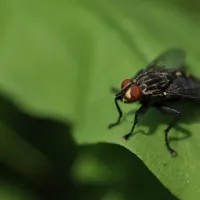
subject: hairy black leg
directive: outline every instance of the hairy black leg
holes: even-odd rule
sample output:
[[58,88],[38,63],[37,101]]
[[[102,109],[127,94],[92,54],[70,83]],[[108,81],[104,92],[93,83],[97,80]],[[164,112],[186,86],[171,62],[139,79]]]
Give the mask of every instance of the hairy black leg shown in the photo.
[[138,122],[138,117],[142,114],[143,114],[147,111],[148,107],[148,106],[143,105],[135,112],[135,116],[133,125],[130,132],[122,137],[126,140],[128,140],[129,139],[133,132],[135,127]]
[[119,115],[117,121],[114,123],[109,124],[108,128],[111,128],[119,124],[122,117],[122,112],[119,106],[118,101],[118,100],[121,98],[117,97],[115,99],[115,104],[117,108]]
[[172,115],[174,116],[173,120],[171,122],[165,130],[165,140],[166,146],[168,150],[171,154],[172,156],[176,156],[177,155],[176,151],[171,148],[169,144],[168,135],[168,134],[171,129],[176,123],[179,120],[180,116],[180,111],[166,106],[157,106],[157,109],[163,113],[167,114]]

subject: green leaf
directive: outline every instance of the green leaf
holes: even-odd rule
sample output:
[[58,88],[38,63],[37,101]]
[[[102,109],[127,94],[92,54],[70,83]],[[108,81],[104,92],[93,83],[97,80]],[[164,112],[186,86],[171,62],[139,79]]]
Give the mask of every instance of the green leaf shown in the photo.
[[12,183],[13,184],[9,184],[5,182],[3,184],[1,181],[0,186],[0,199],[13,200],[36,200],[40,199],[33,195],[34,194],[29,191],[24,190],[21,188],[19,188],[19,186]]
[[[123,123],[119,126],[112,129],[111,131],[107,129],[108,124],[116,120],[118,116],[114,103],[114,95],[109,93],[109,87],[116,86],[119,88],[123,79],[128,78],[134,75],[136,71],[146,66],[153,58],[166,49],[177,46],[186,50],[188,57],[187,61],[190,65],[189,71],[197,75],[199,63],[198,56],[200,52],[197,42],[197,36],[200,32],[199,26],[188,19],[185,15],[170,7],[154,5],[147,2],[134,4],[126,2],[123,8],[120,4],[118,8],[105,3],[104,7],[91,5],[90,9],[93,10],[94,15],[98,20],[95,24],[105,24],[104,28],[99,27],[99,36],[96,41],[100,41],[96,48],[97,51],[95,60],[99,61],[93,68],[90,79],[91,85],[87,98],[86,104],[83,111],[85,115],[79,119],[80,123],[76,130],[75,138],[80,143],[88,143],[103,142],[116,143],[127,148],[141,158],[148,167],[171,192],[181,199],[198,199],[200,194],[198,187],[200,182],[198,169],[200,165],[200,160],[198,155],[199,137],[197,133],[199,128],[198,121],[198,109],[196,113],[188,112],[191,110],[196,110],[196,107],[192,107],[185,105],[181,108],[187,111],[183,115],[182,123],[180,123],[176,130],[172,129],[170,134],[178,138],[184,137],[184,133],[193,135],[187,140],[171,142],[172,147],[178,151],[178,157],[174,159],[169,154],[166,149],[164,139],[164,130],[171,119],[163,116],[152,109],[143,117],[141,123],[135,130],[151,134],[151,136],[147,136],[143,134],[136,134],[127,142],[122,141],[122,136],[130,131],[132,124],[133,116],[126,117]],[[140,106],[138,105],[121,105],[124,111],[135,110]]]
[[[166,49],[177,46],[186,50],[188,54],[189,69],[191,73],[198,75],[198,68],[200,63],[199,56],[200,51],[198,43],[200,32],[200,28],[197,22],[191,20],[187,15],[177,8],[164,3],[160,4],[153,1],[107,1],[103,0],[98,2],[90,0],[84,1],[79,0],[73,1],[28,1],[20,0],[16,3],[14,0],[0,2],[1,19],[0,44],[0,78],[1,90],[12,98],[23,109],[35,114],[67,119],[75,123],[74,138],[79,144],[104,142],[115,143],[125,147],[138,156],[159,179],[172,192],[181,199],[199,199],[200,191],[199,187],[200,181],[198,169],[200,167],[198,134],[194,134],[199,129],[198,118],[198,110],[190,117],[186,116],[180,125],[178,131],[172,130],[170,134],[179,135],[181,128],[186,133],[193,133],[191,138],[187,140],[172,142],[172,147],[178,151],[178,158],[171,158],[164,145],[163,131],[169,121],[155,111],[149,111],[135,131],[141,131],[148,132],[153,135],[136,134],[126,143],[120,138],[131,129],[133,116],[127,116],[122,125],[111,130],[107,130],[107,125],[118,117],[114,104],[113,96],[109,91],[112,86],[120,86],[123,79],[131,77],[140,69],[145,67],[153,58]],[[136,110],[139,105],[122,105],[123,111]]]
[[[157,179],[147,168],[139,158],[138,158],[128,150],[120,146],[115,144],[111,144],[99,143],[100,144],[86,145],[81,145],[78,150],[78,155],[74,164],[72,168],[71,175],[77,183],[88,190],[79,196],[83,199],[88,199],[88,197],[92,199],[115,199],[118,200],[124,199],[128,200],[135,199],[149,199],[147,198],[158,200],[162,199],[165,200],[177,200],[167,189],[163,187]],[[91,186],[91,190],[89,189]],[[100,198],[97,197],[101,196]]]

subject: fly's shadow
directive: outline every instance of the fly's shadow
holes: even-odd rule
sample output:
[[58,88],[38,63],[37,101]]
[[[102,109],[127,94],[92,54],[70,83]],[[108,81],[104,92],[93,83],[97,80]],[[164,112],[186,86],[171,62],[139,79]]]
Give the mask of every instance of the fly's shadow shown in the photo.
[[[199,116],[200,110],[200,104],[197,102],[189,102],[185,101],[185,102],[174,103],[170,106],[176,109],[177,109],[181,112],[179,121],[176,123],[173,129],[173,134],[172,131],[169,138],[169,142],[174,141],[179,141],[187,139],[193,135],[191,134],[196,134],[192,132],[191,132],[189,127],[193,124],[198,123],[200,122],[200,114]],[[148,127],[148,132],[144,132],[142,129],[141,131],[138,125],[138,129],[134,131],[133,135],[142,133],[140,134],[150,135],[154,134],[159,127],[160,124],[164,124],[167,127],[170,122],[171,118],[172,117],[168,115],[163,113],[163,114],[156,110],[157,109],[153,107],[149,109],[149,110],[146,114],[142,115],[139,120],[139,124],[143,126]],[[133,122],[134,117],[136,110],[132,110],[124,114],[124,118],[122,120],[123,124],[125,122],[130,122],[131,125]],[[189,128],[184,128],[181,126],[187,123],[188,127]],[[176,136],[178,132],[182,133],[181,136]],[[159,134],[164,134],[164,130],[159,130],[162,132]],[[130,120],[132,115],[133,118],[131,122]]]

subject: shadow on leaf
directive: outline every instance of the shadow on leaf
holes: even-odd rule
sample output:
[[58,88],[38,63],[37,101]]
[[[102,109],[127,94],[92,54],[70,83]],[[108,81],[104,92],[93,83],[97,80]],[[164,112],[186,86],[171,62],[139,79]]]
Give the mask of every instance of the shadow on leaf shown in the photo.
[[[176,124],[170,131],[169,135],[169,141],[179,141],[187,139],[192,136],[193,133],[188,129],[182,127],[181,124],[185,124],[190,125],[200,122],[200,117],[199,115],[200,107],[198,103],[188,102],[182,102],[180,101],[179,103],[175,103],[171,105],[170,106],[181,111],[181,117],[179,121]],[[173,118],[173,116],[166,115],[162,114],[154,108],[150,107],[148,111],[143,115],[140,117],[139,122],[141,125],[149,128],[148,132],[144,132],[143,130],[139,130],[139,127],[134,131],[133,136],[136,134],[141,133],[147,135],[151,135],[155,133],[158,128],[160,124],[164,124],[167,127]],[[125,116],[122,122],[127,121],[127,120],[132,114],[133,120],[134,118],[135,111],[132,110],[125,114]],[[174,128],[176,130],[175,133],[179,132],[183,133],[182,136],[171,136],[171,132],[174,132]],[[133,122],[130,122],[130,130],[132,126]],[[164,128],[162,132],[160,133],[164,135]]]
[[71,136],[71,129],[72,125],[68,125],[52,119],[47,119],[31,116],[22,112],[9,100],[1,95],[0,100],[0,120],[3,125],[0,130],[3,134],[0,146],[2,146],[0,158],[1,162],[0,169],[1,181],[17,185],[24,190],[30,190],[33,194],[38,196],[43,199],[97,199],[136,199],[169,199],[176,199],[155,177],[136,156],[121,146],[108,144],[89,145],[77,146]]
[[[103,144],[81,146],[79,149],[79,155],[78,160],[85,160],[85,162],[75,162],[75,172],[74,172],[76,179],[80,181],[85,188],[89,187],[91,185],[97,185],[95,194],[101,192],[102,197],[111,192],[118,194],[122,194],[120,196],[127,200],[136,199],[169,199],[177,199],[171,195],[169,191],[165,188],[162,185],[158,180],[147,168],[139,158],[126,149],[118,145],[113,144],[109,144],[101,143]],[[88,193],[83,192],[83,196],[88,200]],[[93,168],[91,169],[87,163],[93,163]],[[96,176],[91,176],[91,172],[96,172]]]

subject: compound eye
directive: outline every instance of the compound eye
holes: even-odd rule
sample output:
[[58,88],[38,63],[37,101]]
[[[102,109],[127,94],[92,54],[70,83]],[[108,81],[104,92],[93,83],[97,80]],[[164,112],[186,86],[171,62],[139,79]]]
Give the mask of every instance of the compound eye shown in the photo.
[[122,82],[121,87],[122,90],[124,88],[133,81],[129,80],[131,79],[126,79]]
[[136,101],[140,99],[141,93],[141,91],[139,87],[140,86],[134,85],[131,87],[131,100],[132,100]]

